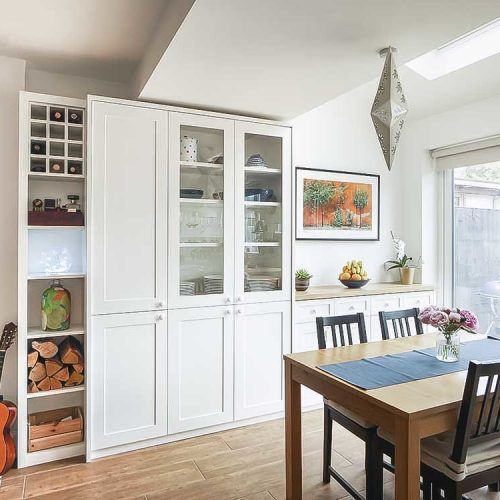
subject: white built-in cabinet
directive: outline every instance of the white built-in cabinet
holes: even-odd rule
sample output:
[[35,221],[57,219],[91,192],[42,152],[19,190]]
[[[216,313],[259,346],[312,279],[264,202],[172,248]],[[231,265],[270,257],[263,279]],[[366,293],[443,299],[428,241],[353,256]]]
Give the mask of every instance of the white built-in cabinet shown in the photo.
[[90,436],[89,458],[96,457],[171,439],[180,434],[282,411],[283,407],[283,355],[291,349],[291,128],[273,123],[145,103],[89,97],[89,176],[88,191],[90,223],[89,241],[90,271],[87,298],[89,305],[90,392],[87,400],[90,417],[86,430]]
[[232,308],[221,306],[217,307],[173,310],[169,312],[168,327],[168,397],[169,433],[175,433],[228,422],[233,420],[233,356],[234,326]]
[[91,201],[90,216],[91,236],[90,240],[91,284],[90,302],[92,315],[166,309],[167,281],[166,247],[167,243],[167,112],[160,110],[91,100],[89,104],[90,189],[88,195]]
[[284,376],[282,359],[283,355],[290,352],[291,346],[290,324],[291,320],[290,302],[269,302],[256,304],[245,304],[235,307],[234,314],[234,324],[235,338],[234,342],[235,362],[235,375],[234,406],[235,419],[242,419],[277,412],[283,409],[284,397]]
[[165,312],[142,312],[136,313],[97,315],[92,318],[92,376],[91,440],[96,450],[162,436],[167,433],[167,368],[165,358],[167,346],[167,321]]

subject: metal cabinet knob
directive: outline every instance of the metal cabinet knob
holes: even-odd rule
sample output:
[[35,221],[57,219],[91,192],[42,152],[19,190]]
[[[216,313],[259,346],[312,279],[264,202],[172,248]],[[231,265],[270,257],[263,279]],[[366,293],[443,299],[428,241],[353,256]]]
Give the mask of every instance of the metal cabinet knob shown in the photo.
[[164,315],[163,314],[159,314],[155,316],[155,321],[162,321],[164,319]]
[[236,314],[242,314],[243,310],[242,312],[242,309],[238,308],[236,312],[238,313]]
[[162,301],[158,301],[156,305],[158,309],[159,308],[164,308],[165,306],[165,302]]
[[225,301],[227,304],[231,303],[231,297],[226,297]]
[[230,315],[231,313],[231,309],[226,309],[224,312],[225,315]]
[[316,314],[316,310],[314,308],[312,311],[311,309],[311,314]]

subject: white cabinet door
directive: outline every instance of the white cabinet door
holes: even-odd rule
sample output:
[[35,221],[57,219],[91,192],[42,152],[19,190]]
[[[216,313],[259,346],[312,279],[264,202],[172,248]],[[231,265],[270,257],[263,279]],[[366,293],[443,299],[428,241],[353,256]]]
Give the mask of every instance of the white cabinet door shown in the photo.
[[90,282],[91,314],[121,313],[166,308],[166,292],[167,192],[166,167],[167,112],[133,105],[113,104],[89,99],[89,187],[88,191],[90,220],[90,261],[91,275]]
[[235,291],[237,303],[252,303],[291,300],[291,295],[291,146],[291,128],[246,122],[236,122],[235,128]]
[[168,358],[168,398],[169,433],[176,433],[223,423],[233,420],[233,308],[229,306],[188,309],[180,309],[169,311]]
[[165,361],[167,350],[167,329],[166,312],[144,312],[95,316],[92,318],[90,362],[91,360],[90,399],[91,403],[89,431],[91,435],[91,450],[97,450],[167,435],[167,374]]
[[[234,299],[234,120],[172,112],[169,116],[169,308],[208,306],[232,304]],[[217,162],[213,162],[214,155],[222,155]]]
[[291,348],[291,302],[280,302],[279,303],[247,304],[235,307],[235,419],[240,419],[267,414],[283,410],[284,385],[283,364],[283,354],[289,353]]

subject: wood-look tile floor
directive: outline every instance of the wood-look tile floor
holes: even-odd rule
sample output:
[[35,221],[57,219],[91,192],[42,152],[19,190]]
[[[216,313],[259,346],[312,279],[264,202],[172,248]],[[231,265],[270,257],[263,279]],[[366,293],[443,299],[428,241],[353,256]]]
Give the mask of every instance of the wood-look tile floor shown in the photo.
[[[0,492],[0,500],[15,500],[25,498],[64,500],[100,499],[183,500],[281,500],[285,498],[284,477],[284,423],[282,419],[120,455],[86,464],[80,458],[19,470],[12,470],[4,477]],[[334,480],[328,485],[322,484],[322,411],[313,411],[303,415],[304,467],[304,499],[345,499],[350,498]],[[364,445],[341,427],[335,427],[333,461],[351,482],[362,490],[364,483]],[[469,495],[475,499],[500,499],[500,493],[489,493],[484,489]],[[393,499],[393,476],[385,473],[385,498]]]

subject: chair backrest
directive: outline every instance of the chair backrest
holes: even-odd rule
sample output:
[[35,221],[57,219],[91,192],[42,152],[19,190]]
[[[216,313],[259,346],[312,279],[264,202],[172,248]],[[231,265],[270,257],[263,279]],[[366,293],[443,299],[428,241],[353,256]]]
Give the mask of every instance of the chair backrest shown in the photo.
[[474,361],[470,362],[456,430],[453,450],[450,458],[454,461],[461,464],[465,463],[468,449],[470,444],[477,442],[496,439],[500,439],[500,360],[479,363]]
[[411,323],[414,323],[415,333],[419,335],[424,333],[422,323],[418,318],[419,312],[419,308],[411,308],[411,309],[392,311],[379,311],[379,318],[383,340],[388,340],[392,338],[396,338],[410,336],[412,335]]
[[339,316],[325,317],[316,317],[318,344],[319,349],[326,349],[326,339],[325,328],[330,327],[333,339],[333,346],[336,347],[357,344],[353,330],[351,326],[356,325],[359,338],[359,343],[366,343],[367,341],[365,322],[363,313]]

